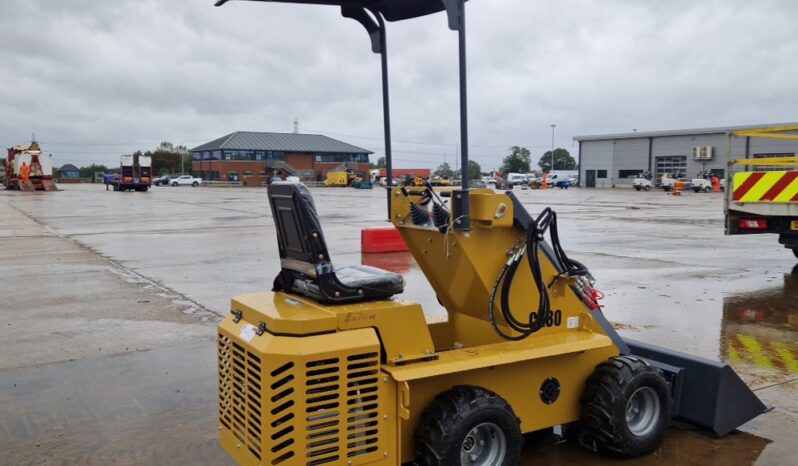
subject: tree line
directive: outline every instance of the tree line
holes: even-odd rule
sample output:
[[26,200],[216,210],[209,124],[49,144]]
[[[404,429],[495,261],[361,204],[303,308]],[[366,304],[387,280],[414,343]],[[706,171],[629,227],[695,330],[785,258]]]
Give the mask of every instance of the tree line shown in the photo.
[[[503,173],[531,173],[531,151],[524,146],[513,146],[508,149],[509,153],[504,158],[499,171]],[[576,160],[572,157],[567,149],[557,148],[553,150],[554,158],[553,170],[574,170],[578,167]],[[447,162],[443,162],[432,174],[444,178],[451,179],[458,175]],[[543,154],[537,164],[540,172],[548,172],[552,170],[552,151],[548,150]],[[469,160],[469,179],[480,179],[482,171],[481,167],[477,162]],[[379,157],[376,163],[370,164],[371,168],[385,168],[385,157]]]
[[[151,156],[153,172],[156,176],[161,176],[184,173],[190,173],[192,165],[192,156],[185,145],[176,145],[167,141],[163,141],[156,149],[143,151],[139,150],[126,155],[133,155],[136,162],[141,155]],[[105,164],[92,163],[88,166],[80,167],[79,169],[81,178],[92,178],[96,172],[107,173],[117,173],[119,170],[119,165],[106,166]]]

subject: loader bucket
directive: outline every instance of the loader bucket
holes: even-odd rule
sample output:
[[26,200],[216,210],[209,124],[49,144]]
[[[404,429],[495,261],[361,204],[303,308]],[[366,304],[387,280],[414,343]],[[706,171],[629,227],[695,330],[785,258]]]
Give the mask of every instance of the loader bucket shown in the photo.
[[41,184],[44,191],[58,191],[57,185],[54,181],[44,179],[46,180],[42,180]]
[[710,430],[720,437],[732,432],[738,427],[757,416],[772,409],[764,404],[748,387],[728,364],[722,363],[632,340],[624,339],[633,355],[641,357],[662,370],[671,383],[673,402],[672,417],[679,420]]

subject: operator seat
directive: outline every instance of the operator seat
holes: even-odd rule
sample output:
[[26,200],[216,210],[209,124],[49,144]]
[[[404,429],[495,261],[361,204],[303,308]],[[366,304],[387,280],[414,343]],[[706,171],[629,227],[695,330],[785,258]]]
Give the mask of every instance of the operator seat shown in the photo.
[[282,270],[275,279],[273,290],[295,293],[310,297],[324,304],[340,304],[388,298],[403,291],[405,281],[401,275],[373,267],[358,265],[334,269],[330,259],[312,196],[305,184],[290,182],[274,182],[269,185],[268,196],[276,228]]

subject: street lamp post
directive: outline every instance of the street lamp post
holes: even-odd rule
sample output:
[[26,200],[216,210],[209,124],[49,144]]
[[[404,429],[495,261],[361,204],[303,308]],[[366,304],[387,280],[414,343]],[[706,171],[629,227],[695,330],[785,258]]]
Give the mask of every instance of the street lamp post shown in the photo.
[[557,125],[555,124],[551,124],[552,132],[551,154],[551,163],[550,172],[554,170],[554,164],[555,160],[554,153],[554,132]]

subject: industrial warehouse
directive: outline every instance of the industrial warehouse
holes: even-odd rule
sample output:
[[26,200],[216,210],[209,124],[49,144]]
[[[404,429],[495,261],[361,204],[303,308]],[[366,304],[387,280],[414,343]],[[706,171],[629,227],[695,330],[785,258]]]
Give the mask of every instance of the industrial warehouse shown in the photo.
[[192,157],[192,171],[203,180],[239,182],[245,186],[265,186],[268,179],[274,175],[283,176],[295,176],[304,181],[322,181],[328,172],[349,171],[356,173],[368,172],[370,151],[326,136],[313,134],[258,132],[249,132],[237,131],[191,149]]
[[787,139],[765,139],[728,135],[732,131],[755,130],[763,128],[794,126],[798,123],[768,124],[704,128],[664,131],[638,132],[576,136],[572,138],[579,143],[581,185],[590,188],[596,187],[601,188],[631,186],[633,179],[645,172],[650,172],[657,181],[664,175],[686,178],[700,177],[699,173],[706,172],[722,179],[726,174],[728,159],[751,159],[792,156],[798,153],[798,141]]

